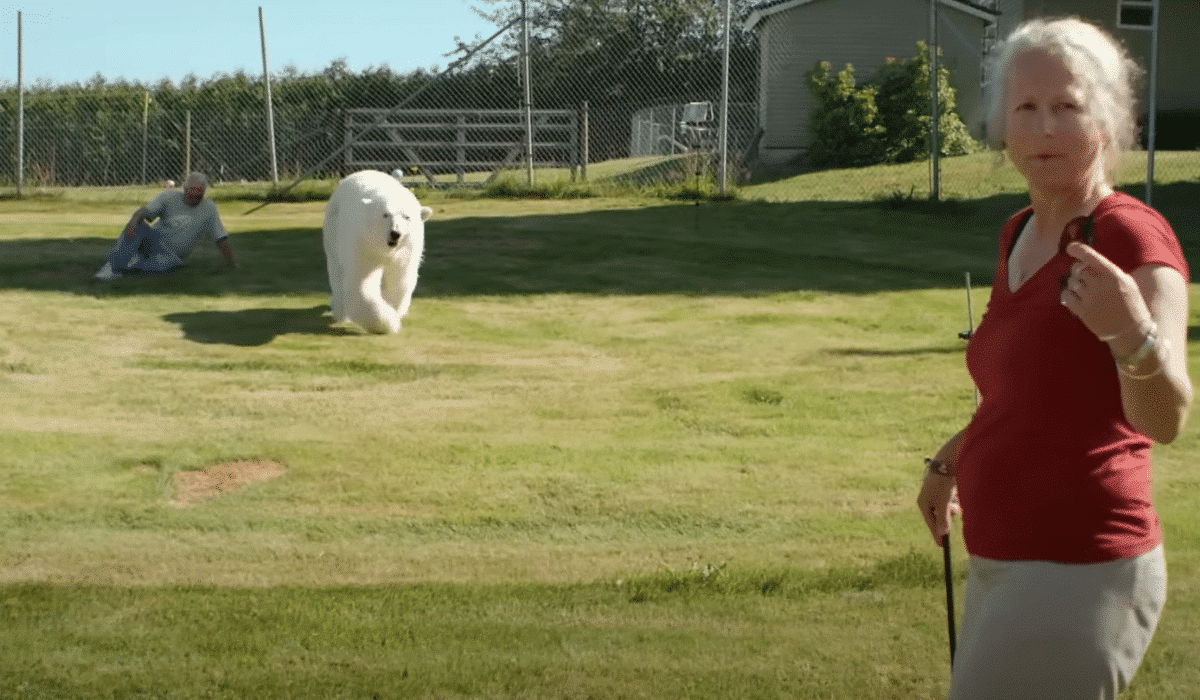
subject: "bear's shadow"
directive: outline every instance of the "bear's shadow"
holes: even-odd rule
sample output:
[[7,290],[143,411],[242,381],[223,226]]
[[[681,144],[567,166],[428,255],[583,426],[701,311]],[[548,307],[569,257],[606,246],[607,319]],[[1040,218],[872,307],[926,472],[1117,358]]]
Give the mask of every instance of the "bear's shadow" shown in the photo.
[[309,308],[261,308],[232,311],[206,311],[173,313],[164,315],[162,319],[179,325],[186,339],[199,343],[244,346],[260,346],[269,343],[280,335],[293,334],[326,335],[338,336],[359,334],[352,329],[334,325],[328,313],[330,307],[326,303]]

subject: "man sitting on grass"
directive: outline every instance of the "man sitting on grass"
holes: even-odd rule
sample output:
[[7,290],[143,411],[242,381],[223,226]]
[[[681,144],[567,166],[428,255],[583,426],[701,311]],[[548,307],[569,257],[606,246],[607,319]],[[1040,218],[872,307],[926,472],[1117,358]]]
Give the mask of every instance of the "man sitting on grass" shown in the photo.
[[131,269],[149,272],[164,272],[179,266],[190,253],[202,233],[209,233],[229,267],[237,266],[215,203],[204,197],[209,181],[203,173],[192,172],[184,183],[183,190],[166,190],[135,212],[107,255],[103,267],[94,275],[98,279],[107,281],[121,277],[124,272]]

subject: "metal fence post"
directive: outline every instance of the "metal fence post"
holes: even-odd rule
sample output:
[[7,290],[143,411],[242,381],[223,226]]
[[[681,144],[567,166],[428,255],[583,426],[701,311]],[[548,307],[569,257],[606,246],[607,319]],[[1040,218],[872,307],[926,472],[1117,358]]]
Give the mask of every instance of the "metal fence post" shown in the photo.
[[17,99],[18,103],[17,120],[16,169],[15,175],[16,183],[16,195],[18,199],[22,197],[23,193],[24,151],[24,101],[23,96],[22,13],[18,10],[17,15]]
[[589,129],[589,105],[587,100],[582,101],[581,136],[581,154],[580,158],[581,170],[581,182],[587,182],[587,171],[589,159],[589,142],[590,138]]
[[1157,100],[1158,36],[1160,4],[1159,0],[1153,0],[1151,25],[1149,29],[1151,42],[1149,63],[1148,80],[1147,153],[1147,166],[1144,201],[1148,206],[1152,204],[1152,195],[1155,169]]
[[184,182],[191,171],[191,110],[187,110],[185,121],[184,146],[184,167],[183,174],[180,179],[180,182]]
[[525,114],[525,160],[527,172],[527,183],[531,188],[534,183],[533,160],[533,141],[532,98],[529,47],[529,21],[527,5],[527,0],[522,0],[521,5],[522,19],[521,64],[524,81],[523,102],[522,108]]
[[464,164],[466,160],[466,116],[461,114],[456,116],[456,141],[458,145],[455,152],[455,159],[457,164],[456,171],[456,180],[459,185],[464,184],[466,170]]
[[724,0],[724,25],[720,117],[719,146],[720,155],[719,160],[718,187],[720,195],[725,195],[727,191],[729,128],[728,129],[729,101],[730,45],[731,39],[731,0]]
[[267,48],[265,36],[265,26],[262,7],[258,6],[258,11],[260,30],[260,40],[262,53],[263,75],[265,90],[267,131],[268,135],[268,145],[271,169],[272,183],[278,185],[278,170],[274,128],[273,105],[271,89],[271,83],[268,69]]
[[930,134],[930,199],[937,202],[940,197],[940,150],[938,141],[939,133],[939,99],[940,81],[938,61],[938,4],[941,0],[930,0],[929,54],[930,66],[930,91],[931,111]]
[[148,145],[148,111],[150,96],[149,90],[144,91],[143,110],[142,139],[141,175],[140,180],[141,184],[146,184],[147,157]]
[[1159,0],[1154,0],[1152,8],[1153,15],[1151,29],[1151,39],[1149,77],[1148,117],[1147,168],[1145,191],[1145,203],[1151,206],[1154,177],[1157,103],[1158,33],[1160,4]]

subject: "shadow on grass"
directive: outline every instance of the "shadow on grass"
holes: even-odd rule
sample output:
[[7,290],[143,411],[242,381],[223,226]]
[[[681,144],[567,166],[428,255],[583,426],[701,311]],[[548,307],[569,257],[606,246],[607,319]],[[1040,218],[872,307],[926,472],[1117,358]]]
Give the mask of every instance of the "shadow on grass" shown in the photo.
[[[426,252],[414,303],[425,297],[575,293],[606,295],[629,294],[757,295],[793,291],[856,293],[961,286],[966,271],[980,288],[988,284],[993,272],[996,232],[1004,219],[1028,202],[1024,195],[999,195],[979,200],[930,203],[925,201],[667,204],[636,209],[547,214],[432,219],[427,226]],[[231,216],[232,240],[242,268],[226,272],[212,246],[202,243],[187,266],[169,275],[144,275],[104,284],[90,278],[111,242],[109,238],[25,238],[0,241],[0,288],[57,291],[98,297],[153,294],[198,296],[324,294],[328,289],[318,220],[309,228],[237,232],[237,218]],[[1200,252],[1200,183],[1182,183],[1155,188],[1155,204],[1173,222],[1189,257]]]
[[311,308],[263,308],[234,311],[207,311],[174,313],[163,316],[164,320],[178,324],[187,339],[198,343],[246,346],[259,346],[267,344],[280,335],[291,334],[324,335],[358,335],[355,331],[342,327],[331,325],[331,318],[327,315],[328,305],[319,305]]

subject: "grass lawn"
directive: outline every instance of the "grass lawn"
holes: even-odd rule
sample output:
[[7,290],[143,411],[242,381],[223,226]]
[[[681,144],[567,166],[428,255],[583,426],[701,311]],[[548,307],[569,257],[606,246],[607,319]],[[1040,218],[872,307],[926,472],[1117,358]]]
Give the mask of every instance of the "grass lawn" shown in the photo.
[[[100,283],[90,279],[119,227],[152,190],[87,190],[0,200],[0,460],[0,698],[940,698],[949,678],[940,555],[913,506],[923,458],[968,419],[973,398],[957,333],[968,325],[963,280],[971,273],[976,322],[987,301],[998,225],[1026,200],[1013,186],[979,184],[938,206],[905,196],[922,171],[915,167],[794,177],[744,188],[740,201],[699,204],[621,195],[562,200],[496,200],[428,192],[427,251],[411,314],[397,336],[369,336],[330,322],[320,231],[323,202],[257,204],[225,196],[220,205],[242,268],[225,272],[216,249],[203,243],[180,272]],[[1200,435],[1193,426],[1172,445],[1156,448],[1156,499],[1167,533],[1170,603],[1129,699],[1184,700],[1200,686],[1200,641],[1192,630],[1200,610]],[[1155,203],[1174,223],[1191,260],[1200,252],[1200,183],[1181,179],[1156,187]],[[280,474],[191,503],[177,485],[211,466],[277,464]],[[857,202],[860,186],[813,201],[794,201],[796,192],[874,178],[877,201]],[[992,167],[976,156],[954,167]],[[956,541],[959,584],[966,555]]]

